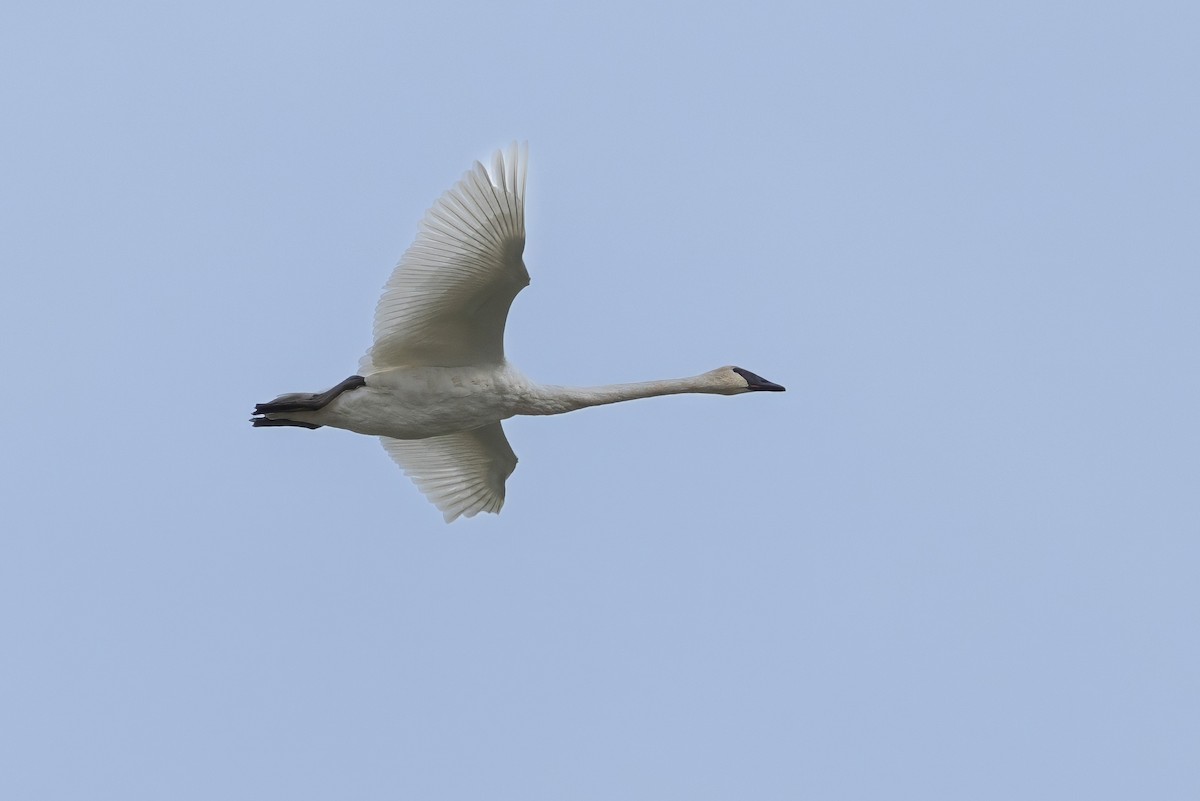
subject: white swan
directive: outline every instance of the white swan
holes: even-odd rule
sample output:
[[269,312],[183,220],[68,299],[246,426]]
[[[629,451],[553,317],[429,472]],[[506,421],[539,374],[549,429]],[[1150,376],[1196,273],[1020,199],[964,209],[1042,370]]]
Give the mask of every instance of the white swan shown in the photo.
[[491,176],[479,162],[425,214],[417,238],[398,263],[376,308],[373,345],[360,362],[359,374],[320,394],[286,394],[255,407],[253,426],[335,427],[381,438],[384,448],[450,522],[461,516],[501,511],[506,481],[518,462],[499,422],[515,415],[549,415],[626,400],[681,393],[739,394],[757,390],[784,391],[782,387],[739,367],[727,366],[690,378],[585,388],[535,384],[507,363],[503,349],[504,326],[512,300],[530,281],[522,256],[525,242],[524,207],[527,153],[513,144],[506,160],[500,151],[495,154]]

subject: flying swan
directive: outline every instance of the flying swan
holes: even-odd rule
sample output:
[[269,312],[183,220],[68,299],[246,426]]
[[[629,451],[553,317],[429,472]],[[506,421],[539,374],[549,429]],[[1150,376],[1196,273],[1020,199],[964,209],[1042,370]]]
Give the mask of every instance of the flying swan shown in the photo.
[[385,287],[374,317],[374,343],[360,363],[358,372],[322,394],[290,393],[254,407],[253,426],[293,426],[312,429],[328,426],[380,437],[384,448],[418,487],[442,512],[447,523],[482,512],[499,513],[504,501],[505,483],[518,462],[500,422],[515,415],[549,415],[628,400],[682,393],[734,395],[755,391],[785,391],[783,387],[740,367],[726,366],[689,378],[582,388],[534,384],[506,361],[503,346],[504,326],[513,299],[531,281],[522,257],[525,243],[524,203],[528,149],[512,144],[507,155],[495,152],[491,174],[478,162],[427,211],[415,241],[403,255]]

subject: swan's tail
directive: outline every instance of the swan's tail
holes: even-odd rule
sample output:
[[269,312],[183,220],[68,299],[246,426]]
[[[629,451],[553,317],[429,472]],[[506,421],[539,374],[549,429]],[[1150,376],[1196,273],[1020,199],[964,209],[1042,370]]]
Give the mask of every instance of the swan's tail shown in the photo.
[[365,386],[366,380],[361,376],[354,375],[324,393],[292,393],[281,395],[271,402],[256,404],[251,420],[253,427],[292,426],[314,429],[322,427],[318,424],[288,419],[277,415],[298,412],[313,412],[322,409],[335,398],[344,392]]

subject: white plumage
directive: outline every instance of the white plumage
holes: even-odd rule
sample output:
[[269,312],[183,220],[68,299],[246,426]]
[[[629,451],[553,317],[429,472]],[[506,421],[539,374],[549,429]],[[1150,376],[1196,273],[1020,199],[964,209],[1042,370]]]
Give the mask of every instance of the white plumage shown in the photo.
[[377,306],[373,330],[375,343],[359,364],[362,375],[401,365],[461,366],[504,363],[503,331],[511,301],[531,281],[522,259],[525,241],[524,212],[525,154],[512,145],[507,173],[500,151],[494,155],[493,179],[478,162],[426,212],[416,239],[396,267]]
[[689,378],[590,388],[574,388],[532,383],[506,362],[503,344],[504,327],[513,298],[530,282],[522,257],[525,241],[526,151],[513,144],[506,157],[496,152],[491,174],[478,162],[427,211],[416,239],[395,267],[376,309],[373,345],[360,362],[359,373],[323,394],[287,394],[255,407],[255,426],[335,427],[381,437],[385,449],[450,522],[460,516],[501,511],[506,483],[518,462],[499,422],[516,414],[545,415],[632,399],[679,393],[739,394],[756,390],[780,391],[784,388],[732,365]]
[[470,517],[481,511],[499,513],[504,501],[506,480],[514,470],[518,460],[507,440],[499,421],[479,428],[417,440],[403,440],[387,437],[381,438],[384,448],[424,494],[443,512],[448,523],[460,515]]

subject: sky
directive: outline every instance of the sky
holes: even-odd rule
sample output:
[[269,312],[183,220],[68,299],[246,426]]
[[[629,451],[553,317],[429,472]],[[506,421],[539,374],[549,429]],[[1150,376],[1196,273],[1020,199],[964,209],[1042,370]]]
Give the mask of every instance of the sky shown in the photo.
[[[9,289],[0,294],[0,364],[6,377],[0,487],[0,797],[18,799],[571,799],[1193,799],[1200,795],[1200,369],[1199,7],[1192,3],[255,3],[117,3],[18,3],[0,28],[0,253]],[[507,355],[535,381],[589,385],[690,375],[734,363],[787,386],[788,393],[661,398],[505,424],[519,459],[502,513],[446,524],[372,439],[330,429],[251,429],[252,405],[287,391],[322,391],[356,371],[379,292],[426,208],[473,163],[514,139],[530,142],[526,262],[533,280],[511,309]]]

